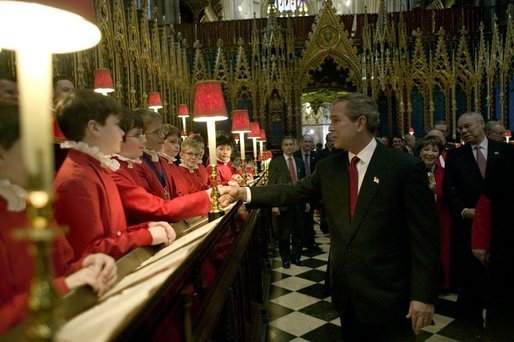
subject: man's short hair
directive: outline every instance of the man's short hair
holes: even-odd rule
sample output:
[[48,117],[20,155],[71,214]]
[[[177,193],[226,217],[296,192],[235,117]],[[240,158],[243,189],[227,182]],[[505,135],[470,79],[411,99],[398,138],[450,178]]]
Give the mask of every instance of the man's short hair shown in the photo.
[[84,137],[87,125],[90,120],[94,120],[100,124],[104,125],[108,116],[113,115],[122,116],[123,109],[119,103],[110,97],[102,95],[86,89],[80,89],[71,93],[62,100],[56,107],[57,120],[60,127],[67,140],[81,141]]
[[378,128],[380,121],[380,114],[376,102],[368,96],[360,93],[349,93],[337,97],[332,103],[332,107],[340,102],[344,102],[345,113],[352,122],[356,121],[361,116],[365,116],[367,120],[366,125],[367,130],[371,133],[375,133]]
[[305,138],[305,137],[309,137],[314,140],[313,136],[311,134],[307,133],[305,134],[303,134],[301,138],[302,143],[303,142]]
[[459,120],[464,117],[470,117],[474,119],[475,120],[480,123],[484,123],[484,118],[482,115],[482,114],[475,112],[468,112],[466,113],[465,113],[460,116],[459,115]]
[[484,128],[486,134],[487,134],[494,130],[494,128],[498,126],[502,129],[504,129],[505,128],[503,124],[501,122],[494,120],[489,120],[489,121],[485,123]]
[[294,144],[295,140],[295,138],[294,137],[290,135],[287,135],[283,137],[281,141],[281,146],[285,140],[292,140]]
[[19,107],[16,103],[5,101],[0,100],[0,146],[5,150],[9,150],[20,137],[19,120]]

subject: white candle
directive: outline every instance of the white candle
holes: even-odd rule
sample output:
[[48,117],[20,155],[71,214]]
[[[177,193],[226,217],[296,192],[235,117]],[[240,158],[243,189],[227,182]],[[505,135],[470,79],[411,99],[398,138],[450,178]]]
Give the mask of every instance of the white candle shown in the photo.
[[239,132],[240,141],[240,145],[241,159],[245,159],[245,139],[244,134],[243,132]]
[[187,135],[186,121],[186,117],[181,117],[183,126],[183,131],[186,132]]
[[258,159],[257,150],[257,138],[252,138],[253,142],[253,147],[254,161],[255,163]]
[[208,143],[209,149],[209,156],[210,164],[212,165],[216,165],[216,159],[217,161],[216,152],[216,138],[215,125],[215,121],[211,120],[206,120],[207,126]]
[[51,110],[52,104],[52,54],[48,51],[35,51],[29,48],[16,51],[20,111],[22,156],[27,172],[28,190],[37,190],[44,191],[50,194],[52,190],[54,159],[52,148],[52,114]]

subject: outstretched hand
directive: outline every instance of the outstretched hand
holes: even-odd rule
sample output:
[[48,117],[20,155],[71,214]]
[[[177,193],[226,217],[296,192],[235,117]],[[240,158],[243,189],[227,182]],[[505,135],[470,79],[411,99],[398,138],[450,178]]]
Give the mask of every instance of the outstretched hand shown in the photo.
[[225,207],[239,200],[246,200],[246,189],[244,188],[232,186],[224,186],[220,188],[219,189],[220,195],[219,199],[219,203],[221,207]]

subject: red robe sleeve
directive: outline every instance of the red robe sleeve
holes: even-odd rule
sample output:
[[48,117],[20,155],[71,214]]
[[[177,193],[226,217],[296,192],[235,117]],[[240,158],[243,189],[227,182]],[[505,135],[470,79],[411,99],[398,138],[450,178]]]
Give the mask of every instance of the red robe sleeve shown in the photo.
[[151,245],[153,239],[147,228],[134,230],[127,227],[124,210],[118,190],[108,171],[99,166],[96,160],[87,162],[83,160],[86,156],[79,158],[74,165],[69,158],[78,152],[72,150],[59,172],[55,181],[56,200],[54,210],[55,218],[58,223],[69,227],[68,240],[75,253],[75,260],[85,255],[95,253],[104,253],[117,259],[134,249],[142,246]]
[[199,192],[184,196],[175,198],[167,201],[160,197],[150,193],[144,188],[138,185],[131,172],[124,168],[122,168],[111,174],[120,193],[125,213],[130,224],[134,224],[145,221],[160,221],[177,222],[189,218],[197,216],[206,215],[210,209],[210,202],[208,194],[204,191]]
[[472,236],[471,245],[472,249],[490,250],[491,228],[491,200],[484,194],[480,196],[480,197],[476,205],[475,210],[475,214],[472,225]]

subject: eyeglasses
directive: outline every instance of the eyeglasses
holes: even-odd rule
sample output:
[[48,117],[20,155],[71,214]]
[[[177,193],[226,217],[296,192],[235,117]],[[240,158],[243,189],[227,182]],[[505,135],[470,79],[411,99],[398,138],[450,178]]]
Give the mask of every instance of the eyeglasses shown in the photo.
[[126,135],[126,138],[135,137],[133,138],[138,138],[140,140],[144,140],[146,137],[147,136],[143,133],[139,133],[141,134],[133,135]]
[[193,157],[198,158],[202,157],[201,156],[201,153],[186,152],[182,152],[191,158]]
[[148,135],[151,135],[160,136],[164,135],[164,131],[162,130],[156,130],[152,132],[147,132],[144,134]]

